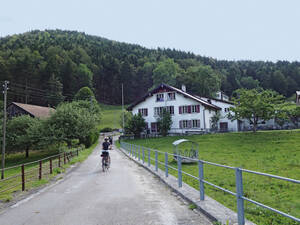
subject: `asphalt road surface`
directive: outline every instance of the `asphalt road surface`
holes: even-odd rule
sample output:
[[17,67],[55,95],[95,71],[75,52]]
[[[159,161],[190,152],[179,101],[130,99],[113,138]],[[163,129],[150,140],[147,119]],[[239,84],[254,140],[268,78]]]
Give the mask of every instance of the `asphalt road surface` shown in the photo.
[[47,187],[23,200],[3,211],[0,215],[0,224],[5,225],[115,225],[177,225],[212,224],[206,217],[189,209],[187,205],[175,195],[163,184],[150,173],[130,160],[115,148],[110,152],[112,161],[111,167],[108,172],[103,173],[101,169],[100,158],[100,146],[98,145],[95,150],[86,161],[63,179]]

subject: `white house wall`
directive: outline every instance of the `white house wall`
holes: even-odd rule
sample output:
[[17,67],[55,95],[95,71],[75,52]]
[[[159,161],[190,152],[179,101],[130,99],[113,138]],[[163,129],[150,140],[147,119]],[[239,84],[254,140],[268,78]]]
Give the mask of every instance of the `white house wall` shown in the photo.
[[[202,130],[211,128],[210,123],[210,118],[215,114],[215,110],[209,110],[209,108],[205,108],[202,104],[196,101],[189,98],[183,96],[182,94],[176,93],[175,100],[166,100],[162,102],[156,102],[156,94],[147,98],[142,102],[133,107],[132,112],[133,114],[137,114],[139,109],[144,108],[148,108],[148,116],[144,116],[145,121],[148,123],[148,126],[151,130],[151,123],[157,122],[157,116],[154,116],[154,107],[174,106],[174,115],[172,115],[172,119],[173,123],[172,123],[170,132],[178,133],[182,133],[187,131],[191,131]],[[179,126],[179,121],[184,120],[194,120],[200,120],[200,128],[196,128],[182,129]],[[183,106],[186,105],[200,105],[200,113],[193,113],[179,114],[179,106]],[[170,92],[164,92],[165,99],[166,99],[166,94]],[[206,109],[204,113],[202,112]],[[211,113],[208,112],[211,111]]]
[[[231,120],[227,118],[228,114],[228,110],[226,113],[225,110],[231,107],[234,107],[234,105],[221,101],[213,100],[215,99],[210,99],[212,104],[217,106],[221,108],[220,112],[221,116],[221,117],[218,123],[218,128],[220,128],[220,123],[222,123],[223,122],[228,124],[228,131],[238,131],[238,122],[237,120],[231,121]],[[206,100],[208,99],[206,98],[201,98]]]

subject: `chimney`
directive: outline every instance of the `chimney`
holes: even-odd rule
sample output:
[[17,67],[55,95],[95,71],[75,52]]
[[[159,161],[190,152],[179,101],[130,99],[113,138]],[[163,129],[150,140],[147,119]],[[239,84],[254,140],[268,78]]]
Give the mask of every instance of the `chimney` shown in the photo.
[[186,87],[183,83],[181,89],[181,90],[185,92],[186,92]]

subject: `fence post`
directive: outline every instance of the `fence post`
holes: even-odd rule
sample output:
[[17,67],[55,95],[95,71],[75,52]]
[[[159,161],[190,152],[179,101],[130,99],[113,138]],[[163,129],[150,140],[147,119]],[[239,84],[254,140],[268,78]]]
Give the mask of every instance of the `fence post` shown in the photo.
[[168,177],[168,154],[169,153],[165,152],[165,176]]
[[132,144],[130,144],[130,156],[132,156]]
[[237,168],[235,169],[236,173],[236,184],[237,202],[238,219],[238,223],[239,225],[243,225],[245,224],[244,211],[244,201],[242,197],[243,197],[243,187],[242,170],[239,168]]
[[39,161],[39,180],[43,179],[42,178],[42,161]]
[[58,160],[58,167],[61,167],[61,157],[59,153]]
[[137,146],[135,144],[135,158],[137,158]]
[[181,161],[181,156],[179,155],[177,155],[177,159],[178,169],[178,186],[181,187],[182,187],[182,176]]
[[22,164],[21,168],[22,182],[22,191],[25,191],[25,173],[24,164]]
[[150,162],[151,164],[150,159],[150,149],[148,147],[148,167],[150,167]]
[[199,160],[198,162],[199,176],[199,186],[200,196],[200,200],[204,200],[204,195],[205,197],[204,190],[204,181],[203,183],[204,175],[203,166],[203,162]]
[[66,153],[64,151],[64,164],[66,164]]
[[138,159],[140,162],[140,151],[141,147],[139,145],[138,155]]
[[50,174],[52,174],[52,158],[50,158]]
[[158,153],[159,152],[155,151],[155,171],[158,171]]
[[142,161],[144,165],[145,157],[144,148],[142,146]]

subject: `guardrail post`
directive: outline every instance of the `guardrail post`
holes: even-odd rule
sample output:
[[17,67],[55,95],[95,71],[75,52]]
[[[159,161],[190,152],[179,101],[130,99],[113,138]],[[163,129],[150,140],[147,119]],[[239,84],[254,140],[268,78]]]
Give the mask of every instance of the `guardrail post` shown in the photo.
[[158,171],[158,153],[159,152],[155,151],[155,171]]
[[137,146],[135,144],[135,158],[137,158]]
[[177,159],[178,169],[178,186],[181,187],[182,187],[182,175],[181,160],[181,156],[179,155],[177,155]]
[[150,149],[148,147],[148,167],[150,167],[151,162],[150,159],[151,161],[150,156],[151,156],[150,153]]
[[199,186],[200,196],[200,200],[204,200],[205,193],[204,190],[204,181],[203,183],[204,175],[203,166],[203,162],[199,160],[198,162],[199,176]]
[[22,191],[25,191],[25,172],[24,165],[23,163],[21,167],[22,181]]
[[141,147],[139,145],[138,155],[138,159],[140,162],[140,151]]
[[145,156],[144,149],[142,146],[142,161],[144,165],[145,160]]
[[59,153],[58,160],[58,167],[61,167],[61,157]]
[[132,156],[132,144],[130,144],[130,156]]
[[168,177],[168,154],[169,153],[165,152],[165,176]]
[[242,170],[239,168],[237,168],[235,169],[236,173],[236,184],[237,202],[238,219],[238,223],[239,225],[243,225],[245,224],[244,211],[244,201],[242,197],[243,197],[243,185],[242,174]]
[[50,157],[50,174],[52,174],[52,159]]
[[39,180],[43,179],[42,178],[42,161],[39,161]]

